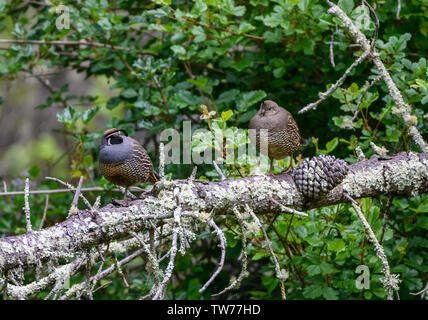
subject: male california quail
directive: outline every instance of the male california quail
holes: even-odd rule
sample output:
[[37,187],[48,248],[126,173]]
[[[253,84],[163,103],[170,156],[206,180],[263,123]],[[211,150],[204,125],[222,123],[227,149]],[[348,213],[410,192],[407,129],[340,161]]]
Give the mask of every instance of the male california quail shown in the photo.
[[301,136],[297,125],[292,115],[285,109],[279,106],[274,101],[266,100],[261,103],[259,110],[250,121],[249,129],[256,129],[256,135],[254,136],[250,135],[250,139],[256,146],[257,150],[262,152],[266,150],[260,150],[260,129],[267,129],[267,144],[268,154],[267,154],[271,161],[269,175],[273,175],[273,159],[281,159],[287,156],[291,156],[291,165],[293,161],[293,152],[297,150],[301,146],[305,144]]
[[[111,128],[104,132],[101,143],[99,157],[100,168],[101,172],[106,179],[115,184],[125,188],[125,194],[124,199],[127,203],[127,192],[129,187],[141,182],[149,182],[153,183],[159,180],[159,175],[154,171],[152,162],[146,151],[138,141],[128,136],[127,132],[122,129]],[[121,131],[125,135],[119,135]]]

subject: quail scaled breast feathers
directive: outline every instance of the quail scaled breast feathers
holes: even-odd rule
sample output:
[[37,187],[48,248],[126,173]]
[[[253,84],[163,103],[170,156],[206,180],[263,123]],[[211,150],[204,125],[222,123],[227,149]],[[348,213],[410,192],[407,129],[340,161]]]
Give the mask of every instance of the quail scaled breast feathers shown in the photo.
[[261,150],[260,137],[260,129],[267,129],[267,154],[271,161],[270,172],[268,173],[272,175],[273,159],[282,159],[288,156],[292,157],[293,153],[301,146],[305,144],[300,134],[299,129],[292,115],[285,109],[279,106],[273,100],[266,100],[261,103],[259,110],[250,121],[249,125],[249,129],[256,129],[256,135],[250,135],[251,142],[256,145],[256,149],[260,152],[266,153],[266,150]]
[[[159,176],[154,170],[152,162],[147,152],[138,141],[128,136],[127,132],[122,129],[113,128],[104,132],[101,143],[99,157],[100,170],[104,177],[111,182],[127,189],[131,186],[141,182],[148,182],[153,183],[159,180]],[[122,131],[123,135],[120,134]],[[126,200],[126,192],[125,193]]]

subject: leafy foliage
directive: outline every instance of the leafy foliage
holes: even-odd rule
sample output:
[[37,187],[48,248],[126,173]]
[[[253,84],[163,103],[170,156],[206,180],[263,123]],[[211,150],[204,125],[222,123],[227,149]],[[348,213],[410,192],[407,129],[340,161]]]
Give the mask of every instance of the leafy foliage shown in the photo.
[[[94,184],[104,186],[103,203],[111,202],[113,185],[100,176],[96,159],[102,130],[91,132],[90,125],[108,115],[104,127],[122,127],[132,135],[140,130],[144,133],[146,146],[155,164],[159,133],[166,128],[181,129],[183,120],[192,120],[193,128],[244,130],[263,99],[275,100],[295,115],[301,107],[317,99],[317,94],[333,83],[362,52],[359,48],[350,47],[354,40],[336,24],[340,22],[327,13],[325,1],[307,0],[258,0],[240,1],[228,0],[162,1],[100,0],[78,1],[69,0],[60,2],[69,8],[70,29],[60,29],[54,24],[58,16],[53,7],[32,2],[0,1],[0,28],[8,37],[23,40],[0,52],[0,74],[4,79],[25,72],[35,74],[40,66],[61,70],[72,69],[90,78],[106,78],[115,93],[105,101],[98,96],[70,94],[68,84],[59,88],[49,83],[50,96],[38,109],[57,108],[59,128],[72,134],[63,136],[74,146],[68,153],[70,178],[83,176]],[[348,204],[310,210],[308,218],[296,218],[286,214],[276,217],[264,217],[281,266],[290,271],[290,277],[285,284],[290,299],[384,299],[387,295],[381,284],[381,264],[367,240],[362,225]],[[408,136],[403,120],[394,111],[395,106],[384,83],[378,81],[364,95],[366,82],[376,78],[377,71],[367,62],[354,70],[344,85],[316,110],[296,117],[301,132],[308,142],[298,159],[316,154],[333,154],[351,163],[356,162],[355,149],[359,146],[368,157],[375,153],[369,142],[386,147],[391,154],[403,151],[420,151]],[[419,131],[426,137],[428,130],[428,74],[426,61],[428,13],[425,0],[402,3],[401,20],[396,19],[396,1],[373,2],[381,25],[376,48],[417,119]],[[361,199],[363,211],[377,236],[383,243],[393,272],[398,273],[403,281],[400,292],[401,299],[414,299],[410,292],[420,291],[428,279],[428,218],[428,199],[427,195],[408,198]],[[220,255],[217,245],[207,231],[198,240],[191,256],[179,257],[177,267],[179,274],[170,289],[171,299],[206,299],[229,283],[230,275],[237,275],[240,269],[238,258],[241,247],[237,223],[232,216],[218,222],[226,228],[228,247],[226,269],[204,295],[197,292],[217,265],[211,258]],[[274,270],[260,233],[251,237],[249,276],[238,290],[233,291],[229,297],[259,299],[280,299],[280,292]],[[127,276],[132,280],[130,288],[124,288],[119,277],[114,276],[110,285],[96,292],[95,298],[136,299],[149,289],[143,260],[136,259],[126,269]],[[23,196],[0,199],[0,230],[2,236],[24,233]],[[51,195],[45,226],[64,220],[72,195]],[[370,289],[360,290],[355,287],[355,268],[361,264],[367,265],[371,271]],[[55,182],[42,180],[45,169],[33,163],[28,172],[36,188],[58,188]],[[221,167],[228,178],[248,175],[253,164],[238,161]],[[357,22],[365,11],[352,0],[342,0],[339,5]],[[190,166],[167,165],[171,178],[186,178],[191,170]],[[206,164],[197,171],[201,179],[218,180],[217,172]],[[43,212],[45,197],[33,196],[31,202],[33,212]],[[192,144],[193,151],[221,148],[217,142],[204,146],[200,140]],[[335,67],[331,66],[329,48],[331,33],[335,33],[334,50]],[[359,25],[369,38],[374,32],[374,23]],[[235,150],[249,141],[240,140],[223,147]],[[286,167],[291,159],[285,159],[276,164],[277,172]],[[40,225],[41,215],[33,214],[33,225]],[[12,188],[23,190],[23,181],[18,179]],[[47,41],[36,45],[30,41]],[[77,277],[72,282],[83,281]]]

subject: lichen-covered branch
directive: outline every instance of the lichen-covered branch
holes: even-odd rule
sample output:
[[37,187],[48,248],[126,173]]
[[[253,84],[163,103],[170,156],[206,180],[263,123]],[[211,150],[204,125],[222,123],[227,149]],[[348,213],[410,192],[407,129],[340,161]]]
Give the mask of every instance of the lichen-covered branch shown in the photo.
[[[70,259],[77,253],[90,249],[100,244],[127,237],[131,231],[137,232],[151,228],[149,221],[172,221],[177,205],[175,197],[179,193],[180,201],[181,219],[187,219],[187,224],[191,226],[210,219],[215,214],[234,214],[233,208],[244,208],[246,204],[256,214],[269,213],[280,213],[284,209],[271,200],[274,198],[286,207],[301,210],[331,205],[349,201],[343,195],[343,191],[355,199],[366,197],[376,197],[382,194],[407,196],[428,192],[428,153],[419,154],[402,152],[386,160],[378,156],[349,166],[349,171],[341,183],[323,197],[315,201],[305,199],[297,188],[290,174],[281,174],[274,176],[259,175],[238,179],[228,179],[220,182],[172,181],[158,182],[150,194],[145,194],[145,198],[131,201],[128,207],[116,207],[112,204],[97,210],[81,210],[66,220],[51,227],[15,236],[0,238],[0,272],[20,266],[36,266],[38,262],[61,258]],[[190,239],[193,231],[190,227],[181,232]],[[171,230],[164,230],[172,234]]]

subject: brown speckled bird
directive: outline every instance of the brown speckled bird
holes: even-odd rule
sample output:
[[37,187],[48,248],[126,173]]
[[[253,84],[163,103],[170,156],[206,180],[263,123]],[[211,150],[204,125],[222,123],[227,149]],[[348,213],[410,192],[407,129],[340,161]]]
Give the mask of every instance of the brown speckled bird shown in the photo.
[[261,152],[264,150],[260,150],[260,129],[268,129],[268,139],[267,144],[268,154],[267,154],[271,161],[269,175],[273,175],[273,160],[275,159],[279,160],[291,155],[291,167],[293,163],[293,153],[301,146],[305,144],[301,136],[297,125],[292,115],[285,109],[279,106],[274,101],[266,100],[261,103],[259,110],[250,121],[249,129],[256,129],[256,136],[250,136],[252,143],[256,144],[256,149]]
[[[129,187],[141,182],[148,182],[153,183],[159,180],[159,175],[154,171],[152,162],[147,152],[138,141],[128,136],[127,131],[120,129],[113,128],[104,132],[101,143],[99,157],[100,168],[101,172],[106,179],[115,184],[126,188],[124,199],[127,203],[127,192]],[[125,135],[120,135],[121,131]]]

